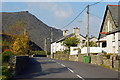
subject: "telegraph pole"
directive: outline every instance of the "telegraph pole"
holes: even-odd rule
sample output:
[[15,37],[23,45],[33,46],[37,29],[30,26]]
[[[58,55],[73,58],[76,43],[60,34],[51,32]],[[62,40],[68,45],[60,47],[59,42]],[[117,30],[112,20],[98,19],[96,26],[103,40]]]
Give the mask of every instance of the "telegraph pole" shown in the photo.
[[51,42],[53,42],[53,29],[51,27]]
[[46,53],[47,56],[47,40],[46,42],[47,38],[45,38],[44,45],[44,50]]
[[27,30],[26,29],[27,27],[25,22],[24,25],[24,35],[26,35]]
[[[50,48],[52,52],[52,48],[51,44],[53,41],[53,29],[51,27],[51,37]],[[51,58],[53,58],[53,54],[51,54]]]
[[87,27],[87,56],[89,56],[89,4],[87,7],[87,24],[88,22]]

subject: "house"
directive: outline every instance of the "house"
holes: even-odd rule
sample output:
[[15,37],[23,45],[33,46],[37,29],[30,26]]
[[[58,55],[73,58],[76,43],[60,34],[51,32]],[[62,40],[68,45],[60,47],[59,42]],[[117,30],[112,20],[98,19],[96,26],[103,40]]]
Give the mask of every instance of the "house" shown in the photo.
[[93,41],[94,42],[96,43],[98,40],[97,38],[91,35],[89,38],[89,42]]
[[63,37],[62,37],[54,42],[51,43],[51,54],[56,53],[56,51],[63,51],[67,49],[67,47],[63,45],[63,42],[66,38],[71,37],[75,35],[76,35],[76,36],[80,41],[80,43],[76,46],[79,48],[80,48],[84,45],[86,44],[86,39],[83,35],[79,34],[80,32],[80,28],[75,28],[74,27],[73,32],[74,33],[68,34],[68,30],[64,30],[63,33]]
[[120,53],[120,26],[118,22],[120,22],[120,16],[118,15],[120,12],[120,5],[107,5],[103,20],[101,27],[100,32],[98,39],[99,46],[103,48],[103,52],[110,53]]
[[[73,33],[69,34],[68,35],[68,30],[64,30],[63,33],[63,37],[62,37],[54,42],[51,43],[51,54],[56,53],[56,51],[63,51],[67,49],[67,47],[63,45],[63,42],[66,38],[75,36],[76,34],[76,36],[80,41],[80,42],[76,47],[72,47],[69,49],[73,50],[75,48],[80,48],[80,49],[84,46],[86,45],[86,37],[84,37],[84,36],[80,34],[80,28],[76,27],[78,28],[74,28],[73,31]],[[92,36],[92,37],[89,38],[90,41],[96,42],[97,40],[97,38],[96,38]],[[78,51],[71,51],[69,52],[75,52],[76,53]],[[74,54],[74,53],[73,53],[73,54]]]

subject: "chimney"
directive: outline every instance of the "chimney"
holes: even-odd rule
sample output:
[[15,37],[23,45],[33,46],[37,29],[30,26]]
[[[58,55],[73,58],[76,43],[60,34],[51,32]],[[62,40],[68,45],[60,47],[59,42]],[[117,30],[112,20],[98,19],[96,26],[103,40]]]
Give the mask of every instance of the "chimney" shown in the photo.
[[80,28],[76,27],[77,28],[73,28],[73,32],[75,35],[79,35],[80,33]]
[[68,30],[63,30],[63,36],[67,36],[68,34]]

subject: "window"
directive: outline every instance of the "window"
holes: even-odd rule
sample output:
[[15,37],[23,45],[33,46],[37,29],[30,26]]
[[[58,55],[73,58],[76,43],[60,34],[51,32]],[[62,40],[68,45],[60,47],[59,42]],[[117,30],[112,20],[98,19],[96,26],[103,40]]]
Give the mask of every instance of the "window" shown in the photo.
[[107,23],[108,33],[110,30],[110,22],[109,18]]
[[115,34],[113,34],[113,41],[115,41]]
[[107,45],[106,41],[105,40],[102,44],[102,47],[106,47]]

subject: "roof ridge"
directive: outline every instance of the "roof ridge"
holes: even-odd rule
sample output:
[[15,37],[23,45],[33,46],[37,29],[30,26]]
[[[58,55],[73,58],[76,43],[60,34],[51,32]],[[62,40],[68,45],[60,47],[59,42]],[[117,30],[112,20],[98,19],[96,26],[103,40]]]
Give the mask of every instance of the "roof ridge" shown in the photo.
[[109,6],[120,6],[120,5],[106,5]]

